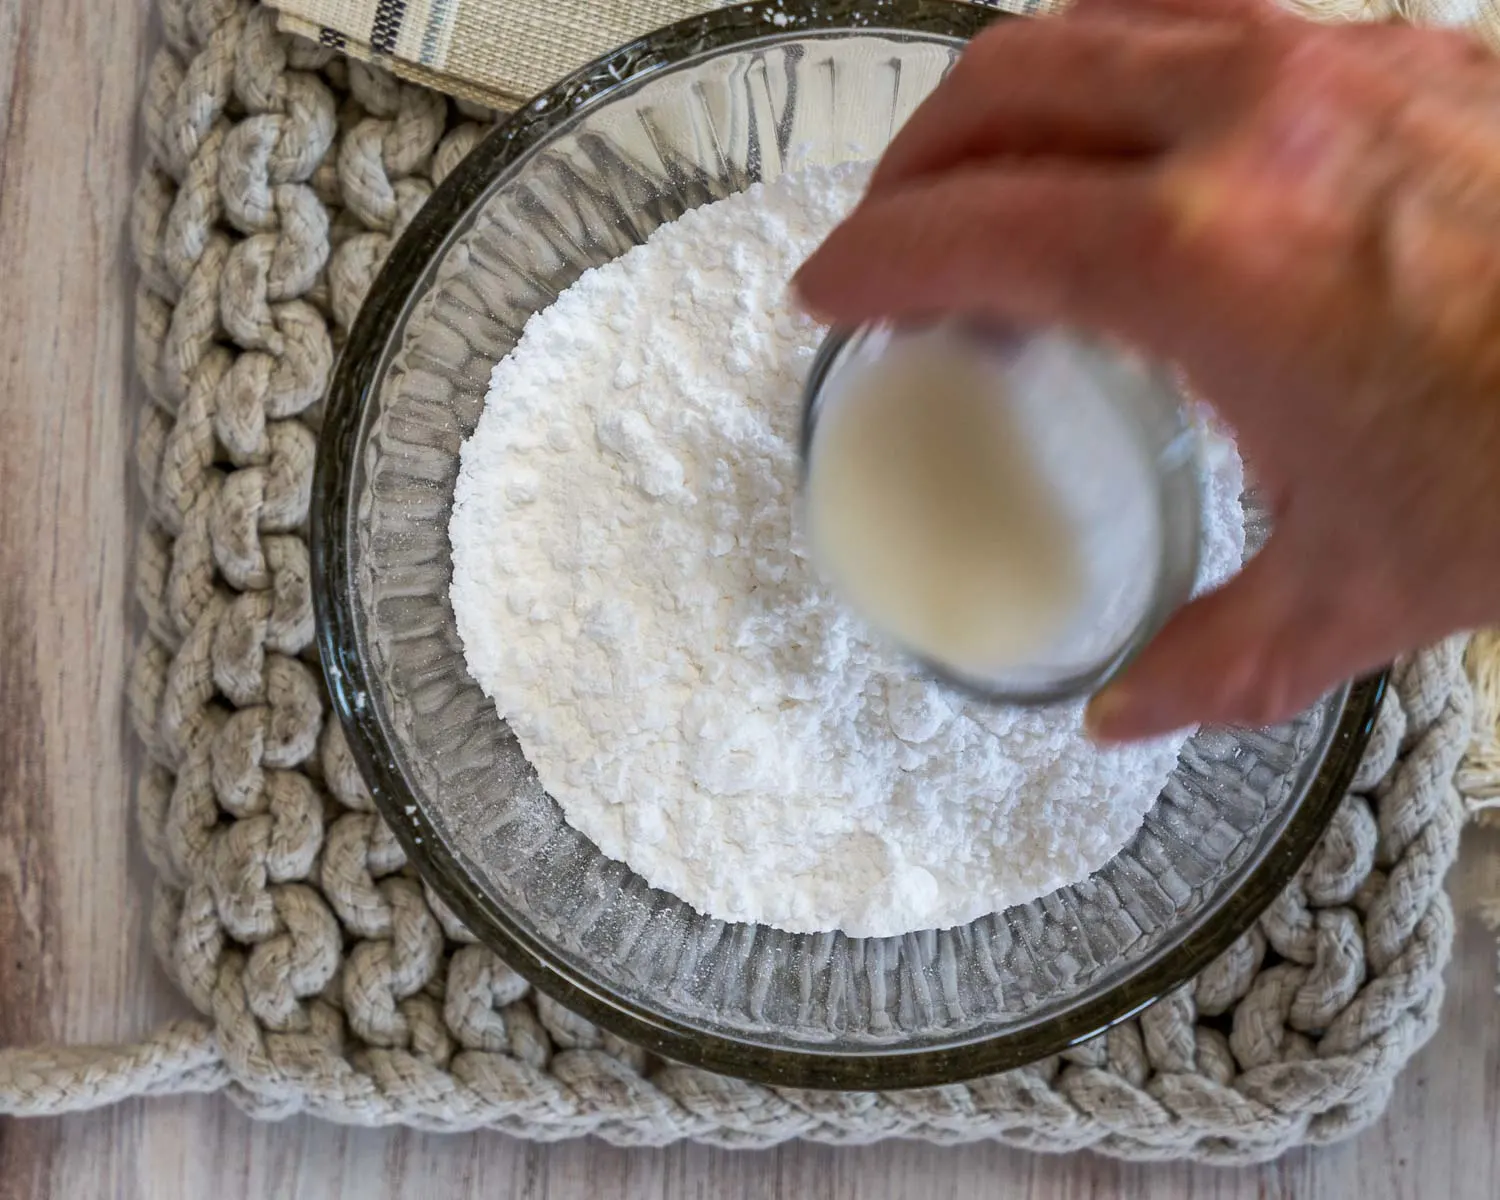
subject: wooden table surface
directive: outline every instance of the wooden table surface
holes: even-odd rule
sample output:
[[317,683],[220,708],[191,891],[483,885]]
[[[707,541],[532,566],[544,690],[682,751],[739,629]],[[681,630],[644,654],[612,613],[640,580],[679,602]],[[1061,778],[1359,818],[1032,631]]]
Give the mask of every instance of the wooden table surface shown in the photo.
[[[150,881],[129,814],[133,753],[121,696],[133,614],[127,588],[135,505],[127,461],[138,396],[129,369],[130,273],[123,235],[139,145],[135,103],[154,36],[143,0],[0,0],[0,682],[0,1043],[127,1040],[182,1009],[150,959],[143,909]],[[853,1150],[794,1145],[752,1154],[690,1147],[628,1153],[590,1142],[540,1147],[493,1134],[443,1138],[396,1130],[346,1130],[303,1119],[262,1127],[216,1097],[136,1103],[94,1114],[33,1122],[0,1121],[0,1199],[49,1200],[302,1197],[378,1200],[422,1191],[429,1197],[507,1196],[525,1200],[805,1197],[809,1200],[1001,1196],[1018,1200],[1149,1195],[1165,1198],[1316,1197],[1491,1199],[1500,1193],[1500,1001],[1494,994],[1495,946],[1472,914],[1476,895],[1500,885],[1500,837],[1472,832],[1453,882],[1461,929],[1442,1029],[1401,1080],[1385,1121],[1352,1143],[1245,1171],[1121,1164],[1088,1156],[1045,1158],[990,1146],[945,1149],[903,1142]]]

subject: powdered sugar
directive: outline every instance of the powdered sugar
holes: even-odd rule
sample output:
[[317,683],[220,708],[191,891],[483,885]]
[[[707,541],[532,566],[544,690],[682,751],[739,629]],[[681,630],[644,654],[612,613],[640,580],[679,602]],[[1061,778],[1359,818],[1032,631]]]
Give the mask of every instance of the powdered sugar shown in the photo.
[[[811,168],[686,215],[622,258],[587,274],[530,324],[515,351],[495,369],[486,411],[464,451],[450,532],[454,551],[453,607],[469,665],[573,826],[657,885],[716,918],[872,936],[953,925],[1077,880],[1101,866],[1132,836],[1175,761],[1179,740],[1101,751],[1081,733],[1081,709],[1007,710],[974,703],[927,680],[843,609],[814,573],[794,522],[800,387],[823,330],[787,307],[786,280],[860,193],[865,170]],[[1205,576],[1219,579],[1237,563],[1242,544],[1237,457],[1218,459],[1206,522]]]

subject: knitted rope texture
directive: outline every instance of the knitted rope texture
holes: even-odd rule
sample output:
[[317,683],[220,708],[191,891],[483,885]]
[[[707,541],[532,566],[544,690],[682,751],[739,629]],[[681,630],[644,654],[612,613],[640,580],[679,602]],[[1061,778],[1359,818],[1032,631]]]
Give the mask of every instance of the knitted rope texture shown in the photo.
[[326,704],[315,662],[306,528],[320,400],[337,349],[392,241],[443,176],[482,134],[488,115],[276,32],[273,12],[242,0],[160,0],[167,44],[154,61],[144,108],[149,159],[135,198],[133,236],[140,268],[135,352],[152,401],[141,422],[138,463],[150,510],[138,553],[138,592],[147,620],[129,697],[150,762],[139,784],[139,828],[157,876],[152,925],[158,957],[199,1014],[131,1047],[0,1050],[0,1113],[42,1114],[84,1109],[137,1095],[223,1090],[256,1117],[308,1112],[336,1121],[453,1130],[492,1128],[539,1140],[594,1134],[621,1145],[690,1140],[757,1147],[796,1137],[846,1144],[900,1135],[950,1142],[985,1138],[1054,1152],[1086,1147],[1125,1157],[1247,1162],[1348,1135],[1379,1115],[1397,1072],[1435,1028],[1454,923],[1441,883],[1456,854],[1463,809],[1453,779],[1471,735],[1471,698],[1456,640],[1403,663],[1352,791],[1305,869],[1260,922],[1197,980],[1101,1038],[1034,1066],[966,1084],[907,1092],[836,1094],[763,1087],[652,1059],[541,996],[472,937],[416,878],[373,806]]

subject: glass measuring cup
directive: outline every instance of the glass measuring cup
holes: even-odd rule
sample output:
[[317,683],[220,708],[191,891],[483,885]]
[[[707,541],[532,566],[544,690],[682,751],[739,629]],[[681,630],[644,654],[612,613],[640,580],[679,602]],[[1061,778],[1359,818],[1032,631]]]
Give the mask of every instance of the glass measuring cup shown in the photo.
[[[1064,514],[1083,573],[1054,634],[1002,662],[956,661],[920,644],[908,631],[887,627],[882,631],[938,677],[996,702],[1032,705],[1066,702],[1095,692],[1114,677],[1192,594],[1198,570],[1203,494],[1198,430],[1179,391],[1165,375],[1122,351],[1058,330],[1019,332],[947,323],[908,330],[879,325],[829,333],[811,367],[804,396],[800,445],[805,499],[820,462],[820,435],[833,420],[853,417],[878,383],[914,351],[966,356],[993,385],[993,403],[1007,406],[1006,419],[1014,422]],[[812,537],[814,555],[850,604],[869,619],[871,611],[827,565],[833,556]]]

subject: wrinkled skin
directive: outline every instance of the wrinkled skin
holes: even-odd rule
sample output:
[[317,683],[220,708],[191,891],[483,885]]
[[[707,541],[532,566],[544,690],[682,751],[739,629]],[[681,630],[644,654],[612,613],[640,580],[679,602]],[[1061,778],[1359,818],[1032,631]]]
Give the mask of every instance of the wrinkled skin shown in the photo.
[[1260,724],[1286,718],[1337,682],[1441,636],[1500,618],[1500,60],[1459,34],[1385,25],[1317,27],[1250,0],[1086,0],[1062,19],[1002,22],[979,38],[891,145],[861,205],[802,269],[794,287],[811,312],[837,323],[961,314],[1085,329],[1174,364],[1232,427],[1276,519],[1273,539],[1236,580],[1184,608],[1124,675],[1090,705],[1090,727],[1103,741],[1136,739],[1199,721]]

